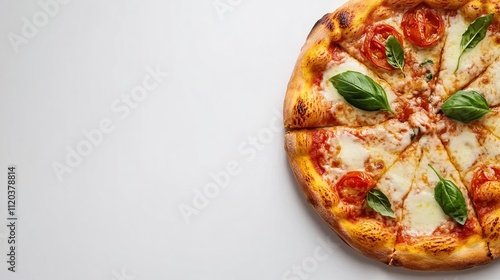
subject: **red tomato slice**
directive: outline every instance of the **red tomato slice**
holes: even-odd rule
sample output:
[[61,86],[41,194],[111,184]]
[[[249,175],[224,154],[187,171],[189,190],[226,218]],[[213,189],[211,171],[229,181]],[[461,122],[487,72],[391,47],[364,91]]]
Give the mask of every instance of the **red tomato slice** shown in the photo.
[[420,5],[408,11],[403,15],[402,24],[403,32],[406,38],[413,44],[420,47],[430,47],[436,44],[442,36],[444,32],[444,21],[441,15],[436,11],[424,5]]
[[366,31],[366,35],[364,43],[364,53],[367,58],[376,66],[386,70],[394,70],[395,68],[390,65],[387,61],[385,46],[385,42],[390,35],[395,36],[403,47],[403,40],[402,36],[396,29],[389,25],[383,24],[373,26],[369,26]]
[[341,199],[345,202],[354,204],[355,203],[359,203],[364,201],[366,197],[369,190],[375,186],[375,182],[371,176],[365,172],[359,171],[350,171],[343,176],[339,181],[336,186],[337,191]]

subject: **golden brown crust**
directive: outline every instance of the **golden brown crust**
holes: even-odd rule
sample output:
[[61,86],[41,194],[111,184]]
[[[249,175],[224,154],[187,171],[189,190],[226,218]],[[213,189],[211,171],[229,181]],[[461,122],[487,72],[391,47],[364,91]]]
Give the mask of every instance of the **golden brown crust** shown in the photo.
[[469,1],[464,5],[460,9],[468,21],[472,21],[480,16],[493,13],[495,14],[495,21],[497,25],[500,20],[500,0],[491,0],[487,1],[481,0],[472,0],[474,1]]
[[497,208],[486,214],[484,216],[481,220],[481,224],[484,232],[484,237],[488,243],[489,249],[493,259],[496,259],[500,257],[500,207],[497,206]]
[[[475,205],[477,210],[479,219],[484,233],[484,238],[488,243],[492,258],[496,259],[500,257],[500,182],[496,181],[488,181],[479,186],[474,187],[478,189],[473,189]],[[473,171],[475,174],[479,169],[484,170],[487,166],[480,166]]]
[[398,244],[398,250],[394,255],[391,265],[398,266],[403,266],[409,269],[416,270],[435,271],[460,270],[483,264],[490,262],[488,255],[488,249],[484,241],[481,236],[477,234],[465,240],[458,238],[454,238],[451,236],[433,236],[423,237],[410,243],[404,244]]
[[379,221],[373,219],[365,218],[354,221],[340,217],[347,215],[338,205],[340,200],[336,192],[331,191],[331,187],[317,171],[313,163],[309,154],[312,146],[312,139],[311,134],[307,131],[290,131],[285,134],[285,148],[287,152],[289,163],[297,181],[308,201],[314,208],[321,218],[348,244],[363,254],[367,256],[388,264],[395,244],[395,228],[385,226]]
[[[408,9],[424,3],[434,8],[443,9],[457,9],[469,2],[462,0],[373,0],[369,1],[363,0],[351,0],[339,8],[334,12],[326,15],[316,23],[311,33],[312,34],[316,33],[328,35],[335,42],[348,38],[358,36],[364,29],[367,23],[380,20],[388,17],[392,14],[389,10],[394,9]],[[493,10],[497,0],[490,1],[491,4],[481,4],[481,0],[471,1],[473,6],[488,7],[489,10]]]
[[303,48],[296,65],[289,83],[284,103],[284,124],[286,128],[295,127],[317,127],[328,122],[328,106],[325,100],[320,95],[311,95],[313,77],[315,69],[323,72],[331,58],[329,51],[330,47],[330,42],[326,37],[321,35],[318,27],[318,31],[311,35]]
[[[449,234],[442,235],[418,236],[404,242],[396,241],[397,225],[385,223],[369,217],[354,219],[346,217],[346,211],[337,193],[330,184],[318,171],[311,157],[310,151],[313,147],[312,131],[327,126],[346,125],[350,127],[369,125],[365,123],[339,123],[331,113],[332,101],[326,100],[325,96],[314,93],[314,81],[318,72],[324,72],[328,65],[334,58],[332,51],[347,39],[360,37],[368,24],[394,16],[394,11],[402,11],[424,3],[434,8],[450,10],[452,12],[439,11],[449,15],[458,10],[470,21],[484,14],[495,13],[495,23],[500,26],[500,0],[475,0],[471,1],[455,0],[351,0],[332,13],[326,14],[313,27],[302,49],[289,82],[283,110],[285,127],[293,129],[310,128],[312,130],[298,130],[288,131],[285,136],[285,146],[292,171],[308,201],[327,224],[348,244],[363,254],[367,256],[388,264],[415,270],[459,270],[490,262],[492,258],[500,258],[500,207],[492,210],[481,219],[481,228],[477,222],[472,234],[465,236]],[[391,117],[387,116],[383,121]]]
[[368,75],[370,76],[385,89],[389,97],[397,98],[390,102],[391,108],[399,114],[402,109],[402,101],[398,99],[392,91],[387,83],[379,78],[367,68],[361,64],[344,51],[335,45],[331,45],[327,40],[323,40],[313,47],[308,48],[306,52],[302,53],[289,83],[284,105],[284,119],[285,127],[290,128],[318,127],[329,126],[348,125],[353,127],[367,125],[373,125],[381,123],[393,117],[388,112],[369,112],[363,111],[351,106],[344,101],[334,100],[327,100],[326,95],[330,94],[328,87],[330,85],[328,81],[323,79],[323,74],[331,69],[342,65],[351,63],[360,67],[364,68]]

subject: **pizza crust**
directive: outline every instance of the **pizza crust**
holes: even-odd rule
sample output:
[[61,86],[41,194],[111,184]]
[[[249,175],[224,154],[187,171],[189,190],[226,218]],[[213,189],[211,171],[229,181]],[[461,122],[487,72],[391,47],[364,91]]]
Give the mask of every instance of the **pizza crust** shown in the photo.
[[393,250],[395,241],[395,230],[382,225],[380,222],[369,219],[361,219],[355,222],[347,221],[349,220],[338,218],[344,214],[338,206],[340,200],[336,192],[332,192],[330,186],[318,172],[310,159],[309,154],[312,144],[312,140],[308,133],[300,134],[289,132],[285,134],[285,148],[287,152],[289,163],[295,177],[307,200],[313,207],[317,213],[327,224],[332,229],[337,233],[339,237],[349,245],[364,255],[387,264],[389,264]]
[[[481,236],[475,236],[467,240],[467,242],[462,242],[458,239],[434,237],[431,236],[427,238],[423,238],[403,247],[401,251],[395,253],[392,260],[391,265],[396,266],[403,266],[406,268],[414,270],[435,271],[460,270],[470,268],[479,265],[488,263],[491,261],[487,253],[488,249]],[[421,253],[426,252],[433,253],[434,257]]]
[[[398,225],[385,223],[380,220],[365,217],[355,220],[346,218],[345,209],[338,194],[324,177],[319,173],[310,155],[313,141],[310,133],[297,133],[297,130],[290,130],[285,133],[285,148],[290,166],[299,186],[309,202],[322,219],[349,245],[364,255],[390,265],[416,270],[460,270],[487,263],[500,256],[500,210],[496,210],[481,223],[486,232],[483,238],[480,226],[478,231],[466,238],[449,235],[433,235],[418,237],[405,244],[397,240]],[[458,11],[471,20],[488,13],[496,13],[493,27],[497,31],[500,14],[500,0],[485,1],[481,0],[466,1],[424,0],[351,0],[332,13],[326,14],[315,24],[301,50],[287,89],[283,111],[285,129],[306,129],[316,130],[325,127],[343,125],[350,127],[360,126],[355,123],[338,124],[329,112],[333,105],[322,96],[311,94],[315,72],[325,71],[329,62],[333,59],[331,50],[339,47],[339,43],[350,38],[356,38],[362,35],[367,24],[392,17],[395,10],[403,11],[424,3],[434,8],[449,10],[449,15]],[[420,129],[421,133],[436,133],[436,124],[426,124],[430,127],[424,130]],[[415,125],[411,118],[400,120]],[[484,240],[490,240],[488,245]],[[414,126],[417,130],[422,127]]]

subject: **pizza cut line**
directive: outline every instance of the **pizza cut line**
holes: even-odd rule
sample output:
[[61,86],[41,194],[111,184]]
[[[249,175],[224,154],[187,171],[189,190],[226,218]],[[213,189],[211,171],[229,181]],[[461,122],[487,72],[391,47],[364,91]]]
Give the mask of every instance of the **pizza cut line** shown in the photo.
[[488,263],[500,256],[500,0],[461,1],[457,0],[351,0],[332,13],[327,14],[315,24],[302,49],[289,83],[284,103],[285,148],[291,169],[306,198],[327,224],[348,244],[362,254],[392,266],[431,271],[464,269]]

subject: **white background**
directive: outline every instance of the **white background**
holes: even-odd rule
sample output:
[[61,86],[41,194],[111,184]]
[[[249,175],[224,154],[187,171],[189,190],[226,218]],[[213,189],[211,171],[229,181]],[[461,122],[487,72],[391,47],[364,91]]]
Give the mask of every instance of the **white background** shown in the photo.
[[[299,192],[287,164],[283,146],[282,107],[286,86],[299,51],[315,21],[324,14],[340,6],[343,1],[309,0],[251,0],[130,1],[118,0],[71,0],[45,9],[37,0],[0,0],[0,116],[0,270],[0,279],[92,279],[115,280],[177,279],[493,279],[500,271],[500,262],[474,269],[450,273],[423,273],[388,267],[359,254],[347,246],[323,224]],[[7,167],[11,164],[17,165],[17,273],[7,271],[8,236],[7,219]],[[110,127],[100,138],[96,131],[103,121]],[[137,95],[145,79],[151,89],[141,96]],[[79,149],[85,153],[79,161],[71,152]],[[84,131],[97,137],[90,146]],[[152,80],[151,71],[162,72]]]

